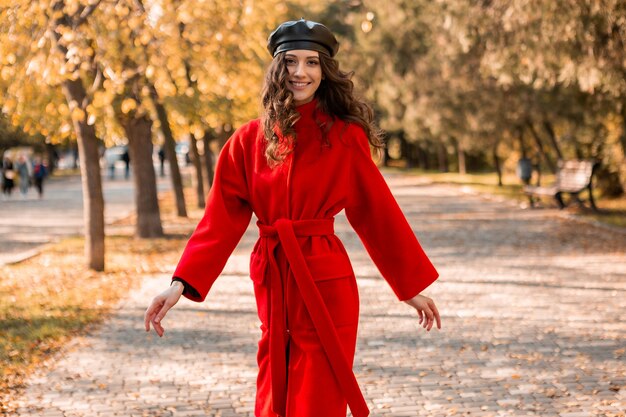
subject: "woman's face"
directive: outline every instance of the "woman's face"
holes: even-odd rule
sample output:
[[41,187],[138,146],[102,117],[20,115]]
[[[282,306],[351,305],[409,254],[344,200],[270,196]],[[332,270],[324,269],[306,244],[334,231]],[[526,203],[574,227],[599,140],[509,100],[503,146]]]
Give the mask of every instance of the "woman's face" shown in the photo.
[[291,50],[286,52],[284,59],[288,70],[289,76],[287,82],[287,89],[293,93],[296,105],[301,105],[311,101],[322,80],[322,72],[320,63],[319,52],[307,50]]

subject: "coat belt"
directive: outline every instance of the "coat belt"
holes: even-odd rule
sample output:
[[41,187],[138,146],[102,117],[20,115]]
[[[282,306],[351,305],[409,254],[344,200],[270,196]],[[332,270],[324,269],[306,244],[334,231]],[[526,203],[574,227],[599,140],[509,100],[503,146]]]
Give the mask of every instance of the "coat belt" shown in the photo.
[[269,312],[269,333],[270,367],[272,387],[272,409],[277,415],[286,416],[287,380],[287,361],[286,352],[288,337],[284,296],[279,267],[275,255],[276,246],[282,246],[297,286],[321,344],[340,388],[348,403],[354,417],[366,417],[370,413],[357,382],[350,363],[346,357],[331,317],[309,269],[296,237],[334,235],[333,219],[294,220],[279,219],[272,225],[267,225],[257,222],[265,248],[263,256],[267,259],[269,268],[265,271],[269,276],[270,305]]

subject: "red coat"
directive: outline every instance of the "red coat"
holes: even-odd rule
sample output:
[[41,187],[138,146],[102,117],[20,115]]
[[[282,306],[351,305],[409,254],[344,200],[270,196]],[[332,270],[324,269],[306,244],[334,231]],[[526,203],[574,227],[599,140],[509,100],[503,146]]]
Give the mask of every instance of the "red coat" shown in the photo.
[[200,298],[186,295],[195,301],[203,301],[247,227],[253,211],[259,220],[260,237],[252,252],[250,272],[254,286],[262,332],[258,354],[259,371],[255,413],[256,417],[345,417],[347,402],[355,417],[365,417],[368,411],[351,369],[356,342],[359,302],[355,277],[343,245],[333,232],[333,217],[343,209],[350,223],[361,239],[369,254],[399,299],[407,300],[421,292],[437,278],[437,273],[425,254],[371,157],[369,144],[362,128],[335,119],[325,141],[317,123],[332,123],[332,118],[317,111],[315,100],[297,108],[302,118],[296,123],[297,145],[284,163],[272,169],[268,166],[264,153],[264,140],[260,120],[254,120],[239,128],[225,145],[218,160],[214,185],[209,194],[205,214],[188,242],[175,273],[199,292]]

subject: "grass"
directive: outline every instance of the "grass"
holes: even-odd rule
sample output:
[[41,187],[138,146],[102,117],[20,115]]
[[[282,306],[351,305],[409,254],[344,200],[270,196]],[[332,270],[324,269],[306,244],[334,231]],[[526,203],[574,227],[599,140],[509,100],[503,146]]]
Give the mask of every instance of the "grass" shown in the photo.
[[[175,226],[177,233],[160,239],[142,240],[123,232],[106,238],[106,272],[95,272],[82,267],[85,263],[83,252],[84,239],[77,237],[64,239],[58,243],[46,246],[38,256],[17,264],[0,267],[0,373],[0,413],[11,414],[9,400],[16,397],[22,389],[26,377],[55,353],[72,337],[82,334],[102,321],[121,298],[142,282],[136,278],[146,274],[169,273],[177,261],[181,251],[201,212],[193,209],[189,219],[178,219],[173,213],[174,205],[170,194],[163,196],[161,203],[163,226]],[[112,230],[129,230],[123,221]]]
[[[447,173],[409,169],[401,172],[417,175],[426,180],[435,183],[451,184],[461,186],[468,186],[482,193],[501,196],[523,204],[528,202],[527,197],[523,194],[521,181],[514,175],[504,175],[503,180],[503,185],[499,187],[496,173],[473,173],[469,174]],[[594,189],[594,198],[601,213],[595,213],[588,209],[581,209],[574,205],[567,208],[568,211],[585,218],[592,219],[608,225],[626,228],[626,196],[611,199],[603,197]],[[551,184],[554,180],[554,175],[542,175],[542,184]],[[541,200],[544,205],[557,207],[555,203],[548,197]],[[384,168],[393,171],[397,168]],[[581,196],[586,199],[586,192]]]
[[58,169],[54,170],[54,174],[53,172],[52,178],[59,177],[68,177],[80,175],[80,169],[78,168],[68,168],[66,169]]

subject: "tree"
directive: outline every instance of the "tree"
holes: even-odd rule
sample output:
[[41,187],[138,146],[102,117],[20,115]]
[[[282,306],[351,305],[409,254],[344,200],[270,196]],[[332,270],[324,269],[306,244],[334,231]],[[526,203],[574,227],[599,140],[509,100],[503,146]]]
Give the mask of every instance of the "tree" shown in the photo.
[[[98,142],[93,119],[90,115],[91,99],[87,85],[97,86],[99,78],[88,49],[81,50],[75,34],[84,27],[86,23],[101,1],[85,5],[75,2],[66,3],[62,0],[45,2],[19,2],[0,9],[2,30],[2,78],[10,87],[6,93],[3,110],[6,114],[10,114],[14,125],[23,124],[27,132],[37,131],[54,139],[69,134],[72,126],[78,140],[85,212],[86,257],[90,268],[97,270],[104,270],[104,206],[99,165]],[[66,103],[61,102],[63,96]]]

